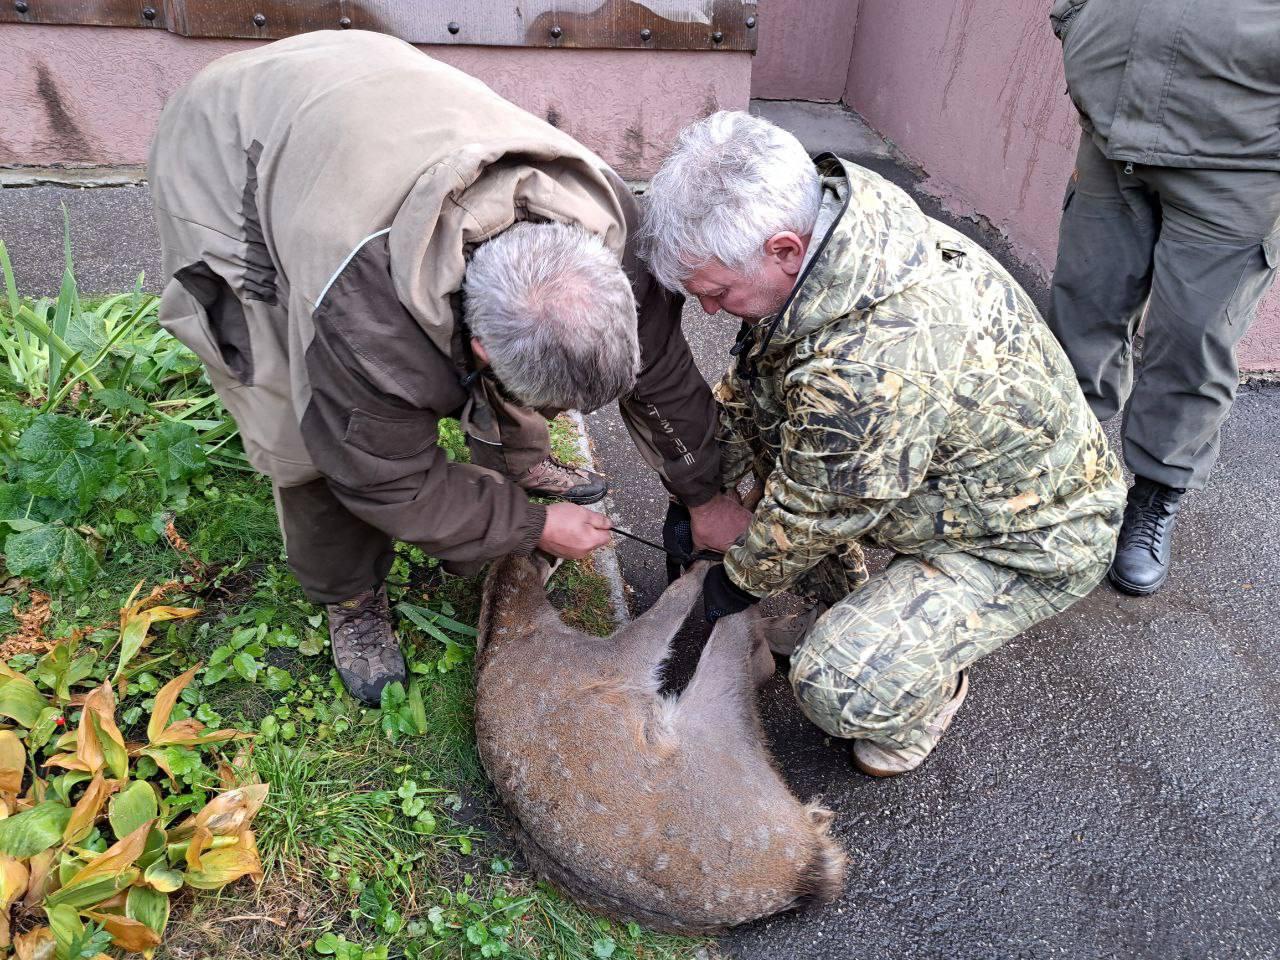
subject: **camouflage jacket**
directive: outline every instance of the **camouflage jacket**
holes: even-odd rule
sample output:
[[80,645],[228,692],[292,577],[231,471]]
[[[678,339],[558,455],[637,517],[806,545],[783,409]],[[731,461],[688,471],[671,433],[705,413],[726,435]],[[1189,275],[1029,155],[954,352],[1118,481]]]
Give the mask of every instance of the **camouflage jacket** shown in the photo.
[[1111,560],[1125,495],[1119,465],[1077,384],[1068,360],[1025,292],[987,252],[948,227],[925,216],[904,191],[872,172],[828,155],[817,160],[834,218],[778,317],[750,328],[739,361],[718,387],[723,483],[733,484],[751,469],[766,486],[744,541],[729,551],[725,563],[734,582],[759,597],[782,592],[825,559],[856,560],[858,542],[925,557],[959,550],[1036,577],[1065,578]]

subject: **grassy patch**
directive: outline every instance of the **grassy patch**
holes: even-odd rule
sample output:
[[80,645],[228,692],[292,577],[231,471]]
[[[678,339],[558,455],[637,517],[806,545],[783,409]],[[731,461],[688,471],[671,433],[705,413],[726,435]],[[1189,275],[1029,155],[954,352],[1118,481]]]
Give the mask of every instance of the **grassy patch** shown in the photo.
[[[183,694],[183,709],[211,726],[234,725],[257,732],[253,748],[241,757],[241,774],[266,779],[272,790],[254,822],[265,878],[259,887],[243,881],[215,894],[178,893],[159,958],[221,960],[334,957],[338,960],[449,958],[677,958],[694,956],[704,942],[660,936],[590,916],[529,876],[503,834],[503,818],[480,768],[473,741],[473,626],[478,615],[480,578],[451,578],[414,547],[400,546],[390,579],[392,602],[404,612],[398,626],[414,676],[405,698],[422,702],[405,731],[377,709],[366,709],[347,697],[329,664],[324,614],[309,604],[287,570],[268,481],[247,470],[237,435],[191,354],[156,326],[153,301],[138,294],[80,304],[71,279],[56,302],[21,300],[11,286],[0,300],[0,378],[8,400],[0,400],[0,538],[9,568],[0,568],[0,638],[58,639],[86,626],[101,627],[84,642],[114,647],[119,607],[135,583],[172,584],[166,602],[202,608],[199,618],[155,624],[145,658],[162,658],[164,677],[202,660],[206,669]],[[576,627],[600,634],[611,629],[608,584],[586,564],[566,564],[552,581],[552,599]],[[577,440],[566,417],[551,424],[553,453],[567,462],[580,463]],[[149,709],[144,678],[122,717],[122,730],[134,738]],[[439,442],[455,460],[467,457],[456,422],[444,422]],[[48,594],[48,615],[31,631],[30,611],[41,609]],[[61,469],[71,456],[85,467],[77,477]]]

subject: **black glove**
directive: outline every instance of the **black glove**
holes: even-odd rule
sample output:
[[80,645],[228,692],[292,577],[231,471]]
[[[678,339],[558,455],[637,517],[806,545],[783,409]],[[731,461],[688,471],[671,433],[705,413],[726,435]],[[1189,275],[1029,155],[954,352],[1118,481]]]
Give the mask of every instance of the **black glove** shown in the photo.
[[678,561],[683,565],[688,565],[691,561],[694,549],[690,511],[681,503],[672,500],[668,506],[662,529],[662,544],[669,557]]
[[703,584],[703,603],[704,616],[708,623],[715,623],[720,617],[738,613],[759,602],[760,598],[741,589],[732,582],[723,563],[717,563],[709,569]]

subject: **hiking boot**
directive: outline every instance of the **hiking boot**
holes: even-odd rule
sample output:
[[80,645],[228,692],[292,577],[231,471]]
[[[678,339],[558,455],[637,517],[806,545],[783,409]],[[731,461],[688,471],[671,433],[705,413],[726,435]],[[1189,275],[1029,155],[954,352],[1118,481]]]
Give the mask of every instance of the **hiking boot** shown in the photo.
[[1129,491],[1116,553],[1109,571],[1109,580],[1119,590],[1130,595],[1144,596],[1156,593],[1168,577],[1173,530],[1184,490],[1168,486],[1136,476],[1134,485]]
[[593,504],[603,499],[608,491],[608,485],[604,478],[594,473],[564,464],[551,456],[528,470],[517,482],[530,496],[535,496],[566,501],[582,505]]
[[919,767],[930,754],[948,728],[966,697],[969,685],[967,670],[959,673],[954,694],[928,722],[920,738],[909,747],[901,748],[883,746],[868,740],[856,740],[853,747],[853,764],[863,773],[877,777],[889,777],[909,772]]
[[344,686],[353,697],[369,706],[378,706],[383,686],[396,681],[407,682],[407,669],[394,628],[385,585],[374,591],[367,591],[345,601],[327,605],[332,658]]

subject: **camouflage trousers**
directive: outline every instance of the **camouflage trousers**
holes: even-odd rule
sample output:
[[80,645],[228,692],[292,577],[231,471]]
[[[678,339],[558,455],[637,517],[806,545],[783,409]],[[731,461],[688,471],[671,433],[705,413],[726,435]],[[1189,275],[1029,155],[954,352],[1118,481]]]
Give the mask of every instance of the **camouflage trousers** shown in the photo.
[[[1090,592],[1105,575],[1106,565],[1062,579],[1037,579],[960,552],[929,558],[899,555],[884,570],[867,578],[859,550],[823,563],[797,589],[830,606],[809,629],[792,656],[790,680],[801,710],[832,737],[869,739],[889,747],[907,747],[918,738],[925,725],[953,693],[957,674],[1029,627],[1064,610]],[[837,600],[831,593],[843,582],[853,590]]]

